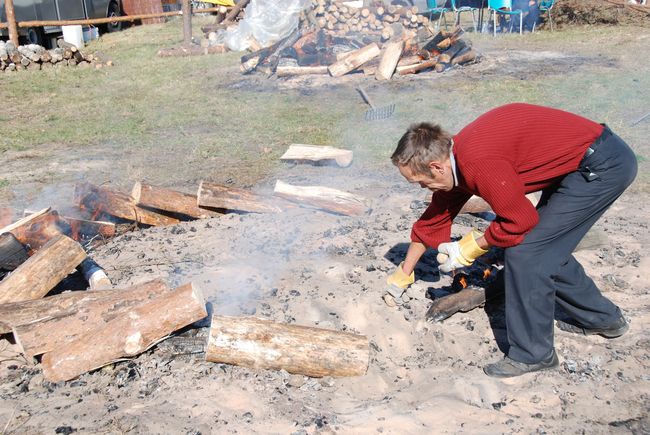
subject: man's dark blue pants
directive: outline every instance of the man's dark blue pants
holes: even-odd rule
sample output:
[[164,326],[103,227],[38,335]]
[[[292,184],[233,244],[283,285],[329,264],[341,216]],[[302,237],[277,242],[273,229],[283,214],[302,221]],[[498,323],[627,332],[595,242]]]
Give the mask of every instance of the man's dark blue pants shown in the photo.
[[556,302],[578,325],[588,328],[605,327],[615,324],[621,315],[617,306],[603,296],[572,254],[580,241],[590,228],[633,181],[637,172],[637,162],[634,154],[627,144],[605,127],[603,134],[594,142],[581,162],[578,170],[567,175],[555,185],[545,190],[538,206],[539,222],[526,236],[521,244],[505,249],[505,303],[507,331],[509,344],[508,356],[514,360],[526,363],[537,363],[549,356],[553,349],[554,325],[554,314]]

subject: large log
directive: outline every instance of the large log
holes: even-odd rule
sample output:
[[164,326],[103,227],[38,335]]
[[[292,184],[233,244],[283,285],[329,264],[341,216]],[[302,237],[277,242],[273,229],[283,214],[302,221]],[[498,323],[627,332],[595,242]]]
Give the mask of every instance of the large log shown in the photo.
[[285,370],[292,373],[315,377],[331,376],[335,377],[360,376],[366,373],[369,361],[369,343],[367,337],[343,332],[303,326],[283,324],[252,317],[243,317],[239,318],[213,315],[206,355],[206,361],[231,364],[257,369]]
[[197,207],[197,196],[148,184],[143,182],[136,182],[132,190],[131,195],[134,199],[136,204],[147,207],[185,215],[192,218],[206,218],[218,216],[219,213]]
[[386,44],[383,54],[375,75],[377,80],[390,80],[394,72],[403,50],[404,46],[403,40]]
[[400,67],[397,68],[400,75],[414,74],[420,71],[431,68],[435,67],[438,62],[437,56],[435,57],[417,64],[408,66]]
[[197,197],[197,202],[199,207],[206,207],[221,210],[229,210],[245,212],[264,213],[275,213],[283,211],[282,207],[273,204],[266,198],[244,189],[234,188],[208,182],[202,181],[199,187]]
[[[28,224],[35,219],[49,212],[51,208],[46,208],[30,214],[22,218],[15,222],[5,226],[0,230],[0,234],[11,232],[16,229],[24,225]],[[9,212],[4,212],[7,213]]]
[[[11,326],[14,337],[24,355],[29,358],[63,347],[66,343],[72,341],[145,303],[171,290],[161,279],[128,288],[78,292],[82,294],[79,298],[72,298],[67,295],[59,295],[25,303],[17,303],[16,310],[21,308],[34,316],[31,321]],[[35,308],[40,308],[46,312],[34,312]],[[25,319],[26,314],[14,314]],[[45,305],[41,302],[49,302],[49,305]]]
[[[31,251],[38,250],[54,237],[61,234],[69,235],[64,231],[65,226],[56,211],[50,210],[43,214],[36,213],[38,216],[29,219],[21,225],[14,228],[11,232],[19,242],[28,247]],[[29,215],[34,216],[34,214]]]
[[97,221],[65,216],[61,216],[62,220],[68,223],[70,227],[70,236],[76,240],[80,240],[82,238],[91,238],[97,236],[104,238],[110,238],[114,236],[116,232],[116,227],[114,223],[105,221]]
[[0,269],[8,271],[14,270],[28,259],[28,253],[24,246],[17,240],[13,234],[9,233],[0,234]]
[[74,269],[86,256],[85,252],[77,242],[63,235],[58,235],[52,239],[12,273],[0,282],[0,304],[42,298]]
[[365,63],[371,60],[379,55],[381,51],[376,43],[372,43],[352,53],[343,59],[329,66],[328,70],[333,77],[339,77],[348,73],[356,69]]
[[328,74],[328,66],[277,66],[276,73],[277,77],[287,77],[299,75],[319,75]]
[[179,329],[206,317],[207,313],[202,292],[196,285],[189,283],[149,301],[122,314],[58,348],[45,354],[42,359],[43,375],[49,382],[58,382],[72,379],[84,373],[103,366],[119,358],[132,357],[141,353],[169,334]]
[[132,198],[124,193],[118,192],[108,188],[95,186],[89,183],[82,183],[75,186],[75,201],[76,205],[87,209],[95,216],[105,213],[119,218],[154,226],[162,226],[176,224],[180,220],[137,206]]
[[296,186],[277,180],[273,194],[293,202],[303,205],[303,204],[336,213],[349,216],[360,216],[369,212],[369,207],[365,204],[363,199],[352,194],[335,189],[319,186]]
[[288,161],[296,161],[300,162],[304,161],[313,162],[334,162],[341,167],[346,167],[350,165],[353,159],[353,151],[341,149],[329,146],[325,146],[298,144],[292,144],[289,148],[280,158],[281,160]]

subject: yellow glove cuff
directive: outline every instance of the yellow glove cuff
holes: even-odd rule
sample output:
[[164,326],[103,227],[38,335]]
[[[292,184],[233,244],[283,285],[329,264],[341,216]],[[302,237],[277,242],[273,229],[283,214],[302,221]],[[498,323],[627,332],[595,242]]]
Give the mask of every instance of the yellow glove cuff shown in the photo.
[[482,233],[474,229],[473,229],[468,233],[458,242],[461,255],[463,257],[460,262],[467,266],[471,265],[475,259],[488,252],[487,250],[481,248],[477,243],[476,239],[481,237]]

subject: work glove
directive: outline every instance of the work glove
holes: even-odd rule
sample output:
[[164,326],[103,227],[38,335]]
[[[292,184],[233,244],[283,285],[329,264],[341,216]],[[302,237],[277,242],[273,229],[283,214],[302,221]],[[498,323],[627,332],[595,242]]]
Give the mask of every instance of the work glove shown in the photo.
[[414,283],[414,271],[409,275],[405,274],[402,268],[403,262],[399,264],[399,265],[393,273],[387,277],[387,282],[388,286],[387,291],[390,294],[395,298],[399,298],[402,294],[410,285]]
[[474,229],[457,242],[453,242],[443,243],[438,246],[438,262],[440,263],[439,270],[448,273],[453,270],[472,265],[474,260],[487,252],[477,244],[476,239],[480,238],[483,234]]

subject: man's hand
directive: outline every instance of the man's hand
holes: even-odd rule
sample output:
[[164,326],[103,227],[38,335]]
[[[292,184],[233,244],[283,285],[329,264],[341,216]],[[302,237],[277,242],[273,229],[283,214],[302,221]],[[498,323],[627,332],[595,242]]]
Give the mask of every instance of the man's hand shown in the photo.
[[454,270],[471,265],[475,259],[486,253],[488,251],[480,247],[476,240],[482,237],[481,233],[473,229],[460,240],[456,242],[443,243],[438,246],[439,253],[437,259],[440,264],[440,271],[449,273]]
[[402,267],[404,263],[402,261],[393,273],[387,277],[388,291],[393,297],[398,298],[410,285],[414,283],[414,271],[409,276],[403,271]]

